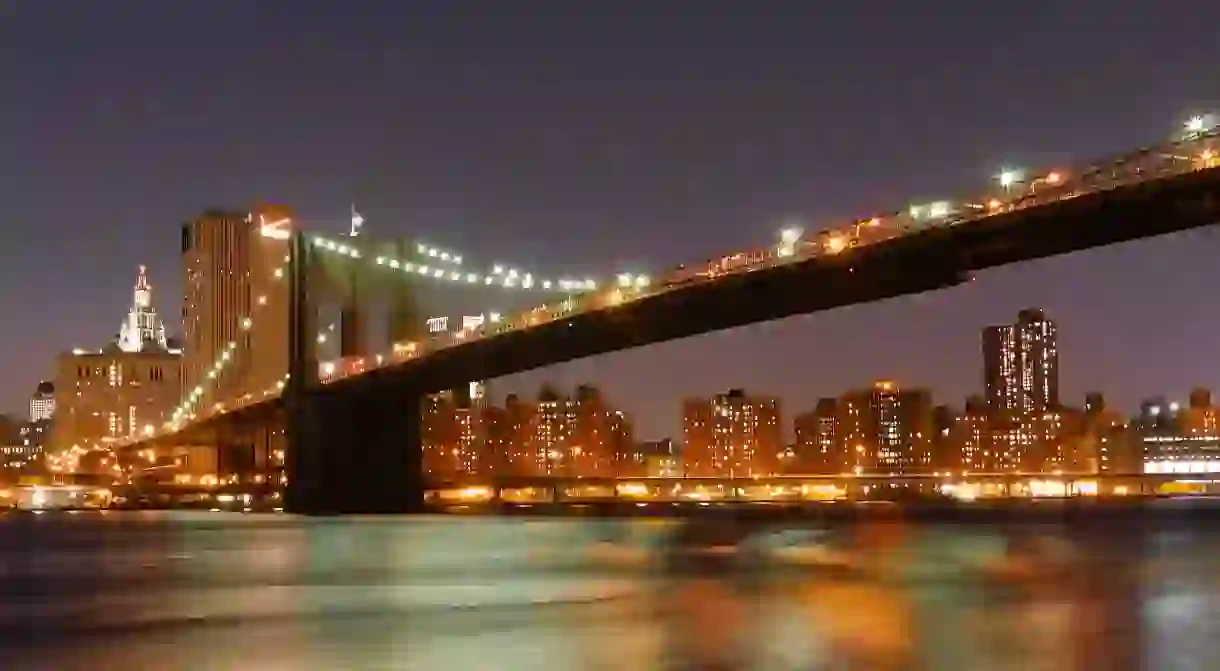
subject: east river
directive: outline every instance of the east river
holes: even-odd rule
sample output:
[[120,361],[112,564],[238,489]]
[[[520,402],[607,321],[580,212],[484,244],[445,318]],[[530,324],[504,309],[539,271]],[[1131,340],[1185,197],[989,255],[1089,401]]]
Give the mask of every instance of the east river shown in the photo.
[[780,525],[752,534],[721,534],[723,523],[700,529],[665,520],[598,520],[444,516],[401,518],[302,519],[284,516],[168,512],[15,514],[0,517],[0,638],[5,669],[248,670],[414,669],[455,671],[820,669],[1033,670],[1215,669],[1220,652],[1220,522],[1132,528],[1110,523],[1083,530],[1050,524],[990,526],[889,522],[828,530],[812,525]]

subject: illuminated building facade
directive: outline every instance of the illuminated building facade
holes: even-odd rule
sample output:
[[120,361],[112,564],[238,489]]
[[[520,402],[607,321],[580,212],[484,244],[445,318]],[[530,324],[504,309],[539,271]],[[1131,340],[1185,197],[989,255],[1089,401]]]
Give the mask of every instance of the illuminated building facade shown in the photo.
[[451,479],[467,476],[500,474],[505,463],[501,458],[509,447],[509,440],[516,436],[506,436],[500,432],[504,419],[501,413],[489,406],[484,383],[474,383],[467,388],[430,395],[424,399],[422,433],[424,472],[437,479]]
[[1080,419],[1079,429],[1064,448],[1064,469],[1076,472],[1113,472],[1134,473],[1140,470],[1141,456],[1131,454],[1132,441],[1128,439],[1127,423],[1121,415],[1107,407],[1104,396],[1096,391],[1086,394],[1084,411]]
[[55,453],[102,448],[112,442],[151,431],[165,421],[167,415],[180,399],[182,355],[180,350],[169,348],[152,303],[152,289],[143,266],[135,284],[133,305],[128,314],[130,329],[124,330],[101,350],[90,351],[78,349],[57,356],[55,378],[53,384],[55,420],[51,432],[50,447]]
[[1212,407],[1210,390],[1197,388],[1190,392],[1189,401],[1186,406],[1159,397],[1142,403],[1140,414],[1132,427],[1140,458],[1139,470],[1146,473],[1220,473],[1220,431],[1216,430],[1215,411]]
[[574,410],[563,396],[549,386],[544,386],[538,395],[528,450],[531,454],[533,463],[533,475],[561,475],[566,461],[566,448],[571,437],[575,422]]
[[114,441],[138,435],[159,426],[180,399],[180,352],[170,350],[127,352],[112,344],[102,350],[89,352],[78,350],[57,357],[55,382],[57,412],[52,431],[52,446],[55,451],[67,450],[75,446],[84,449],[101,448]]
[[426,397],[423,409],[422,436],[425,472],[436,480],[451,480],[469,476],[494,475],[586,477],[607,477],[616,475],[620,460],[630,457],[633,443],[631,422],[622,412],[610,407],[596,387],[580,386],[570,399],[550,387],[543,387],[536,402],[523,401],[516,395],[508,396],[502,408],[489,403],[485,383],[476,383],[457,392],[446,392]]
[[1063,409],[1010,415],[997,419],[991,418],[991,443],[995,457],[994,472],[1044,472],[1062,469],[1065,462],[1064,445],[1074,424],[1072,415]]
[[683,476],[681,461],[677,455],[673,441],[669,438],[656,441],[639,442],[623,451],[615,471],[616,477],[679,477]]
[[707,399],[686,399],[683,404],[684,441],[683,452],[684,472],[689,477],[746,477],[775,475],[779,469],[779,454],[784,449],[779,400],[773,397],[755,397],[746,395],[743,390],[734,389]]
[[1021,310],[1015,324],[988,327],[983,330],[982,341],[986,395],[989,408],[994,416],[1019,413],[1036,413],[1059,407],[1059,368],[1056,325],[1040,309]]
[[568,463],[567,474],[577,477],[607,477],[615,475],[615,467],[622,454],[630,451],[632,447],[632,429],[628,420],[621,412],[610,407],[600,390],[590,385],[580,385],[576,390],[574,398],[568,401],[572,411],[573,424],[570,434],[570,442],[566,447]]
[[931,393],[923,389],[901,390],[894,382],[882,381],[867,389],[849,393],[840,399],[841,410],[840,418],[844,439],[844,448],[850,470],[860,473],[918,473],[927,471],[931,467],[932,425]]
[[959,454],[957,470],[968,472],[994,472],[999,470],[999,457],[995,454],[992,444],[988,409],[986,400],[981,397],[973,396],[967,399],[963,413],[957,417],[951,430],[952,443]]
[[1147,473],[1220,473],[1220,436],[1146,435],[1141,437],[1143,452],[1142,472]]
[[[284,267],[291,228],[291,215],[285,207],[264,207],[251,212],[208,210],[182,227],[183,303],[182,311],[184,338],[183,392],[200,390],[199,414],[207,415],[218,404],[230,404],[247,395],[254,396],[274,387],[287,374],[287,284]],[[214,368],[228,349],[233,356],[220,371]]]
[[493,468],[497,474],[525,476],[538,474],[538,461],[531,449],[532,441],[532,432],[537,409],[535,405],[512,394],[507,397],[503,408],[490,406],[485,410],[488,457],[493,461]]
[[423,468],[426,475],[438,481],[452,480],[462,473],[459,444],[460,434],[457,418],[457,408],[451,392],[427,395],[423,401],[421,432],[421,443],[423,455]]
[[53,382],[47,381],[40,382],[30,400],[29,421],[35,423],[52,419],[55,412],[55,390]]

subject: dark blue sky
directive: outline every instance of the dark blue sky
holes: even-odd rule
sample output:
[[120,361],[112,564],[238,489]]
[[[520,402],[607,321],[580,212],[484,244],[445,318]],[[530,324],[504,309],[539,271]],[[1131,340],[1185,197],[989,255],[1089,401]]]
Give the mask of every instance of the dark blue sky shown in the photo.
[[[659,268],[773,240],[781,217],[796,215],[818,223],[970,191],[1003,165],[1051,166],[1168,137],[1191,112],[1220,108],[1219,50],[1211,1],[1169,0],[1159,3],[1069,2],[865,1],[847,3],[698,1],[432,2],[0,0],[0,216],[6,241],[0,248],[0,407],[20,409],[58,350],[101,342],[118,328],[138,263],[150,264],[160,307],[173,324],[180,292],[177,225],[206,206],[245,206],[259,199],[290,203],[307,226],[340,230],[354,201],[378,235],[411,234],[466,251],[473,259],[510,261],[537,269],[607,274],[623,267]],[[644,438],[675,431],[679,396],[738,386],[784,395],[790,411],[880,376],[933,387],[939,399],[956,403],[981,386],[978,329],[1030,305],[1044,306],[1061,322],[1063,382],[1069,399],[1097,387],[1128,407],[1146,395],[1220,383],[1215,271],[1220,239],[1208,230],[991,272],[967,288],[753,327],[572,364],[497,383],[496,395],[540,383],[597,382],[638,418]]]

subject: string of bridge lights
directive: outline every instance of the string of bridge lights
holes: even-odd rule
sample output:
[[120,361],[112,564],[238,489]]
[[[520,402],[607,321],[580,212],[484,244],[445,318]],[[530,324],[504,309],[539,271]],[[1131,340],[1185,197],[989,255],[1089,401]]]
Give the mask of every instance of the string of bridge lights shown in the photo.
[[[404,272],[453,282],[462,281],[469,284],[482,284],[524,289],[540,288],[544,290],[557,288],[562,291],[572,292],[593,290],[597,286],[595,280],[535,280],[532,275],[497,265],[488,274],[461,273],[441,267],[430,267],[426,264],[402,261],[385,257],[377,257],[377,264]],[[235,362],[238,342],[229,340],[207,370],[204,380],[191,389],[172,412],[168,421],[163,424],[162,429],[177,429],[183,422],[194,418],[200,403],[215,386],[226,368]],[[453,267],[462,265],[463,257],[459,254],[428,245],[418,244],[415,251],[422,256],[436,260],[436,264]],[[353,258],[362,258],[362,253],[355,247],[337,241],[315,236],[313,240],[316,247]],[[269,302],[267,295],[259,295],[248,313],[239,319],[238,326],[244,333],[254,328],[257,312]],[[282,280],[291,259],[286,256],[283,264],[273,271],[273,279]],[[273,387],[263,391],[263,397],[284,389],[287,380],[286,376]],[[318,334],[318,342],[325,342],[325,331]],[[146,437],[154,432],[147,429],[143,432]]]
[[[172,412],[170,420],[163,424],[163,428],[176,429],[184,421],[193,418],[198,404],[208,392],[214,388],[225,369],[234,362],[238,345],[237,341],[228,341],[209,368],[204,380],[189,391],[184,399]],[[266,306],[269,299],[265,293],[257,296],[248,314],[238,319],[238,327],[243,332],[249,332],[255,325],[255,317],[260,309]],[[278,281],[283,279],[287,268],[291,260],[289,256],[284,256],[282,264],[272,272],[273,279]],[[283,380],[277,382],[277,388],[283,390],[287,375]],[[267,390],[263,396],[269,395],[272,390]]]
[[[386,256],[377,256],[373,260],[376,265],[405,273],[447,282],[501,287],[510,289],[554,291],[573,293],[597,290],[598,283],[592,278],[578,279],[540,279],[533,274],[499,264],[494,265],[491,270],[483,273],[459,271],[453,267],[461,265],[463,257],[452,252],[425,245],[417,245],[417,251],[428,258],[438,259],[433,263],[398,259]],[[354,259],[364,258],[365,254],[357,246],[320,236],[313,236],[312,243],[317,248]]]
[[[537,280],[530,274],[496,264],[489,273],[459,272],[442,267],[378,256],[375,261],[379,265],[403,272],[446,281],[499,286],[507,288],[557,290],[572,293],[596,290],[597,282],[591,279]],[[188,392],[163,425],[164,429],[174,429],[194,417],[203,398],[214,388],[225,369],[235,361],[238,342],[229,340],[209,368],[204,380]],[[435,265],[459,267],[463,260],[462,255],[430,245],[420,244],[415,247],[417,253],[430,259],[436,259]],[[354,246],[316,235],[312,240],[316,247],[352,258],[363,258],[362,252]],[[239,328],[245,333],[253,328],[258,310],[267,304],[269,297],[260,294],[251,307],[250,313],[239,320]],[[283,264],[273,271],[274,280],[282,280],[290,260],[286,255]],[[263,391],[264,397],[283,389],[287,380],[287,376],[273,387]],[[639,284],[646,281],[643,277],[619,275],[619,284],[625,284],[624,277],[632,277],[629,283]],[[318,333],[318,342],[325,342],[326,338],[325,331]],[[146,430],[145,435],[152,433]]]
[[[498,264],[483,273],[461,271],[464,255],[423,243],[416,245],[415,252],[426,261],[408,261],[380,255],[373,259],[375,264],[393,270],[441,281],[527,290],[558,291],[571,294],[594,291],[599,287],[594,279],[538,279],[533,274]],[[175,409],[163,428],[176,430],[184,420],[192,419],[199,403],[219,380],[224,369],[234,361],[238,343],[229,341],[208,370],[205,381],[193,388]],[[1214,131],[1220,124],[1220,117],[1213,114],[1193,116],[1183,124],[1183,139],[1190,140]],[[364,258],[364,254],[357,246],[321,236],[311,236],[312,245],[322,250],[355,259]],[[800,229],[789,228],[781,236],[781,256],[791,255],[802,234]],[[620,288],[643,288],[650,284],[649,278],[643,275],[619,274],[615,283]],[[258,310],[267,304],[267,295],[258,296],[248,315],[239,320],[241,331],[249,331],[254,325],[254,317]],[[1024,179],[1023,170],[1006,169],[996,176],[1002,187],[1008,187]],[[290,259],[285,256],[284,264],[272,271],[276,281],[283,278]],[[285,388],[286,376],[273,387],[263,391],[263,397]],[[1220,159],[1212,150],[1205,150],[1201,157],[1207,163]],[[1056,184],[1061,178],[1059,173],[1053,172],[1041,179]],[[353,211],[353,236],[363,221]],[[930,215],[940,214],[935,208],[941,204],[934,204],[928,208]],[[318,342],[325,342],[325,331],[318,334]],[[264,225],[264,229],[275,229],[276,223]]]

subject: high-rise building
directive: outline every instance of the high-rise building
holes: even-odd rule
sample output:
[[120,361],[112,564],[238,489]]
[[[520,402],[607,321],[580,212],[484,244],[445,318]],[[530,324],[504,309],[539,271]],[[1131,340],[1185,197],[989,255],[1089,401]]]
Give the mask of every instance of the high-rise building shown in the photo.
[[902,390],[891,381],[879,381],[870,388],[850,393],[840,399],[841,409],[840,417],[849,465],[853,471],[863,473],[914,473],[926,471],[931,466],[932,422],[931,392],[921,389]]
[[617,452],[630,448],[624,441],[629,441],[630,427],[624,415],[609,406],[600,390],[590,385],[581,385],[576,389],[575,398],[567,402],[572,406],[573,424],[570,433],[570,443],[567,447],[567,475],[579,477],[606,477],[614,475]]
[[708,399],[686,399],[683,404],[684,436],[683,457],[685,474],[690,477],[745,477],[774,475],[778,470],[780,452],[784,450],[779,400],[773,397],[750,396],[740,389],[733,389]]
[[53,452],[80,451],[104,447],[111,442],[149,432],[163,423],[181,397],[182,352],[167,347],[162,328],[146,329],[149,324],[158,324],[152,304],[152,289],[142,267],[135,288],[135,302],[128,318],[133,330],[126,330],[100,350],[76,350],[58,356],[53,386],[55,419],[51,432],[51,446]]
[[425,396],[421,413],[421,441],[423,470],[426,475],[438,481],[444,481],[456,478],[462,472],[459,446],[460,430],[456,415],[456,406],[451,391]]
[[534,421],[538,411],[537,406],[511,393],[506,399],[503,409],[491,407],[487,412],[488,419],[487,436],[488,451],[498,473],[509,475],[536,475],[539,471],[538,461],[532,449],[532,437]]
[[42,381],[38,385],[30,401],[29,421],[33,423],[51,419],[55,411],[55,390],[53,382],[47,381]]
[[562,475],[566,458],[566,450],[575,422],[574,410],[570,406],[567,399],[551,387],[544,385],[538,394],[529,450],[532,454],[535,471],[538,475]]
[[[287,284],[285,263],[291,226],[291,214],[283,207],[264,207],[251,212],[208,210],[182,227],[182,243],[184,292],[182,309],[185,353],[182,390],[188,393],[197,388],[203,395],[196,414],[206,414],[219,404],[223,405],[272,388],[287,374]],[[226,350],[232,352],[231,359],[218,371],[213,369]]]
[[1019,312],[1017,321],[1013,324],[988,327],[982,332],[982,345],[984,365],[984,380],[988,405],[993,415],[1039,412],[1059,407],[1059,369],[1056,325],[1039,309],[1027,309]]
[[993,472],[999,470],[997,457],[992,446],[988,406],[984,397],[971,396],[966,401],[963,413],[956,418],[951,433],[954,449],[958,454],[958,469],[967,472]]

